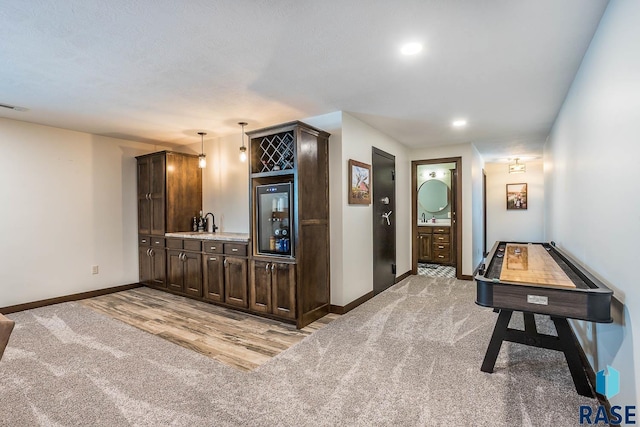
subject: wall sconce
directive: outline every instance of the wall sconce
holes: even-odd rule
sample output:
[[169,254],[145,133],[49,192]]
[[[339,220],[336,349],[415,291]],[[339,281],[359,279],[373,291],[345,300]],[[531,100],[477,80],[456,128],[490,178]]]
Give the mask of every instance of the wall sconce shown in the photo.
[[526,172],[526,168],[525,164],[522,164],[518,163],[519,159],[520,158],[515,158],[515,163],[509,164],[509,173],[521,173]]
[[244,132],[244,127],[248,124],[245,122],[238,122],[238,124],[242,127],[241,138],[242,145],[239,149],[240,153],[240,158],[241,162],[245,162],[247,159],[247,148],[244,143],[244,137],[245,133]]
[[198,133],[201,137],[201,153],[198,157],[198,164],[199,168],[206,168],[206,155],[204,154],[203,137],[207,134],[204,132],[198,132]]

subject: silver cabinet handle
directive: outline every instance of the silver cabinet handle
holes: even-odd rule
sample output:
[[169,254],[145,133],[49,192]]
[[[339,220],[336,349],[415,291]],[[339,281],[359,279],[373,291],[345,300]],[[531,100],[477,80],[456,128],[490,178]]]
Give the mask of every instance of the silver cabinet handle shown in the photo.
[[235,248],[230,249],[233,251],[231,252],[238,252],[238,250],[239,249]]
[[216,250],[216,246],[212,246],[211,245],[210,250]]
[[149,256],[153,257],[155,254],[153,248],[149,249]]
[[225,257],[223,264],[225,268],[228,266],[228,263],[226,258]]
[[142,239],[141,242],[143,243],[147,243],[147,240],[146,239]]
[[270,266],[270,265],[268,262],[265,266],[265,271],[267,271],[268,273]]
[[210,257],[209,260],[212,261],[217,261],[217,258],[215,257]]
[[274,271],[275,263],[272,263],[271,266],[271,271],[273,272]]
[[146,253],[148,257],[149,255],[150,257],[150,249],[147,249]]

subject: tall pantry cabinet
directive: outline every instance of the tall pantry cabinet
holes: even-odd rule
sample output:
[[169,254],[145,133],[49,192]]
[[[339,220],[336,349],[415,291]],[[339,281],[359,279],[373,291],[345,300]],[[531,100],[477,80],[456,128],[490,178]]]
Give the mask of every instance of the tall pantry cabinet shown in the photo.
[[163,151],[137,157],[137,185],[140,283],[163,288],[167,286],[166,275],[165,232],[191,231],[191,221],[202,209],[202,175],[197,156],[167,151]]
[[[294,321],[299,329],[328,314],[330,306],[329,227],[329,195],[328,150],[329,134],[298,121],[249,132],[251,210],[252,214],[251,229],[252,256],[250,261],[249,306],[251,310]],[[282,197],[289,201],[282,206],[259,205],[265,191],[285,191]],[[269,247],[262,242],[286,241],[286,245]]]

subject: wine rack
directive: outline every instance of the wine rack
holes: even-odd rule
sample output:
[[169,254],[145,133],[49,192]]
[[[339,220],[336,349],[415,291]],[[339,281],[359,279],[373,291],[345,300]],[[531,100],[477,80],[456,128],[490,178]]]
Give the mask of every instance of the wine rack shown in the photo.
[[252,168],[252,173],[260,173],[293,170],[295,166],[294,157],[294,135],[292,131],[265,136],[252,141],[252,148],[256,149],[258,161],[253,163]]

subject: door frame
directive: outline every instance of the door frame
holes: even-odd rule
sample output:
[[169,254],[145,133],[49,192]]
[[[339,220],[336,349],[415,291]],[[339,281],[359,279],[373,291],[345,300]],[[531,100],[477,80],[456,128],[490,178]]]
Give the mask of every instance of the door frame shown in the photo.
[[455,210],[452,214],[452,219],[455,219],[456,267],[456,279],[467,279],[462,274],[462,174],[462,157],[450,157],[448,158],[443,158],[423,160],[415,160],[411,162],[411,188],[412,236],[411,240],[412,254],[412,267],[411,274],[416,275],[418,271],[418,247],[416,243],[418,236],[417,189],[417,166],[424,165],[444,163],[456,163],[456,179]]

